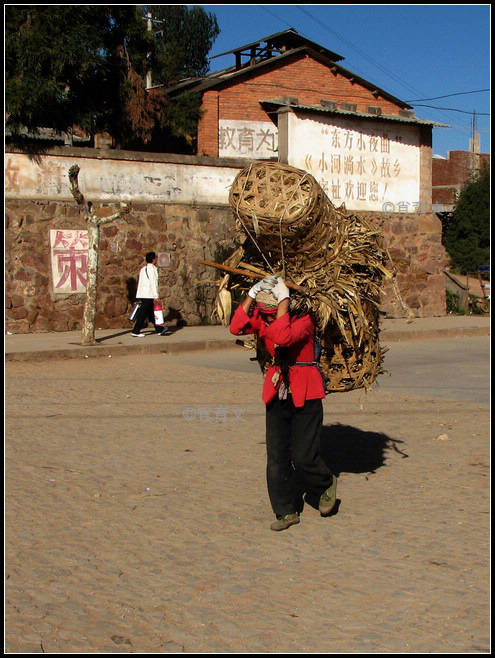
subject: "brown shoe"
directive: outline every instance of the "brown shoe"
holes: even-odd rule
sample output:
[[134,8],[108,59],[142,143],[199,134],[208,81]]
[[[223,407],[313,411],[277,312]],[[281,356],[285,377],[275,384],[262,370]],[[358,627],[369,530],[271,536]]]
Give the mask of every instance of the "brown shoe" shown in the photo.
[[288,528],[292,525],[300,523],[299,514],[296,512],[276,517],[278,518],[271,524],[270,529],[276,531],[280,531]]
[[337,479],[334,475],[333,478],[332,485],[321,495],[318,508],[320,512],[323,516],[329,515],[333,510],[335,506],[336,502],[336,497]]

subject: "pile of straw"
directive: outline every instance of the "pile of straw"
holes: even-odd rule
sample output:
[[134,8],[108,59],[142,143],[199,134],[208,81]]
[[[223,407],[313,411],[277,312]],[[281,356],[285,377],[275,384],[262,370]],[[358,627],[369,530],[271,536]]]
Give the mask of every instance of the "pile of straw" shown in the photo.
[[[230,190],[229,202],[243,237],[241,247],[224,263],[234,267],[238,265],[259,273],[280,274],[287,282],[300,286],[295,292],[291,291],[291,311],[312,313],[322,345],[321,367],[326,378],[328,392],[368,388],[382,371],[383,353],[379,343],[379,303],[383,278],[393,276],[386,266],[390,262],[381,236],[372,225],[359,216],[347,213],[344,208],[335,208],[313,176],[302,170],[276,162],[258,162],[247,167],[238,174]],[[248,289],[253,283],[245,278],[234,274],[230,284]],[[267,368],[260,351],[258,358],[262,369]]]

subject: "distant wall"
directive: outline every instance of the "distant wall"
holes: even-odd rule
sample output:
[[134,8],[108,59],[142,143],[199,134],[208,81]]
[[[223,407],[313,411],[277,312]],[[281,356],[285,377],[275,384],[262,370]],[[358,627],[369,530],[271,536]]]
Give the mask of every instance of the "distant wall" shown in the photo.
[[312,174],[335,206],[343,204],[354,211],[407,212],[431,212],[431,129],[420,125],[388,121],[326,115],[321,112],[307,112],[292,108],[284,108],[279,111],[279,159]]
[[[76,162],[80,167],[80,188],[87,200],[93,201],[97,213],[103,216],[116,211],[122,199],[131,202],[131,212],[120,220],[101,226],[96,329],[131,327],[127,319],[138,273],[147,250],[158,252],[160,290],[166,313],[191,325],[216,322],[212,315],[218,272],[199,264],[200,259],[222,260],[232,244],[235,228],[228,200],[229,187],[245,161],[123,152],[62,148],[52,150],[37,162],[18,152],[6,152],[5,291],[5,330],[18,333],[80,329],[85,292],[62,292],[56,286],[64,279],[67,287],[72,272],[83,278],[83,259],[70,258],[72,246],[67,242],[63,244],[68,254],[56,262],[50,232],[85,231],[86,225],[70,192],[67,175],[69,167]],[[398,270],[398,282],[403,300],[418,317],[445,315],[444,255],[440,222],[434,215],[366,213],[368,217],[380,227]],[[405,313],[391,287],[387,286],[382,309],[392,317],[403,317]]]
[[434,157],[432,161],[432,202],[436,211],[442,211],[453,210],[457,199],[463,187],[473,174],[479,172],[482,166],[490,166],[490,154],[482,153],[476,153],[468,151],[449,151],[447,159]]

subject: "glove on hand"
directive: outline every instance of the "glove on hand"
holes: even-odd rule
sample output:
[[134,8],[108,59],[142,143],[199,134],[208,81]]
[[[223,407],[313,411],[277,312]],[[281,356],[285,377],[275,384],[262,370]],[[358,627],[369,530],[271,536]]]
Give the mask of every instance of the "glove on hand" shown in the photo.
[[259,281],[254,285],[251,288],[248,292],[248,295],[253,299],[255,299],[257,295],[260,291],[271,292],[273,288],[277,282],[277,277],[273,276],[269,276]]
[[289,290],[281,276],[276,276],[277,281],[271,290],[271,294],[275,297],[278,303],[286,299],[290,298]]

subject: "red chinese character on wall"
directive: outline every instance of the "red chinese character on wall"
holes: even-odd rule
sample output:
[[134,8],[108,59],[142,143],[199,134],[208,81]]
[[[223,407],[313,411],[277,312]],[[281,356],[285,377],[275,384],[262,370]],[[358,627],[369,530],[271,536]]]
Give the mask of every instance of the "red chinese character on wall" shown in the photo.
[[77,293],[85,291],[87,283],[87,265],[88,235],[87,231],[81,230],[60,229],[50,231],[52,274],[54,291],[60,293]]

